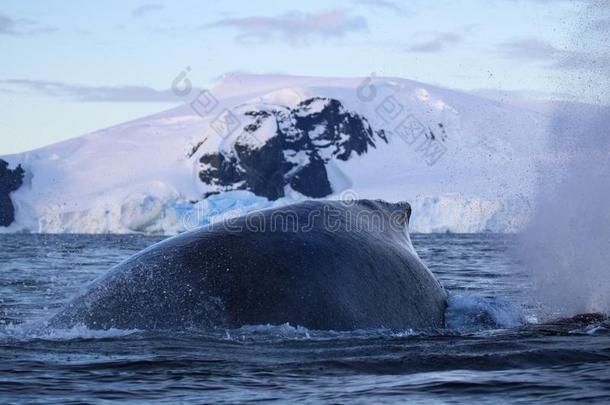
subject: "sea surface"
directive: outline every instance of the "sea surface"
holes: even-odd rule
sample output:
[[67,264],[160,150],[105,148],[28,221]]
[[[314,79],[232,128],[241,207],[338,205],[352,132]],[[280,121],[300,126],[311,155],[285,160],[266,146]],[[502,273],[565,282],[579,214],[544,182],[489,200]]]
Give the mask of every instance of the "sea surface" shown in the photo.
[[605,403],[610,401],[610,325],[607,321],[585,322],[540,322],[529,276],[510,253],[516,243],[514,236],[500,235],[412,235],[413,242],[421,257],[451,293],[450,304],[446,316],[446,330],[365,330],[350,332],[316,331],[293,325],[254,325],[235,330],[177,330],[169,332],[126,330],[93,331],[80,326],[66,331],[44,328],[44,321],[91,281],[128,256],[163,238],[143,236],[21,235],[0,235],[0,403],[154,403],[235,403],[258,402],[390,403],[401,402],[468,403],[474,401],[490,403],[581,401]]

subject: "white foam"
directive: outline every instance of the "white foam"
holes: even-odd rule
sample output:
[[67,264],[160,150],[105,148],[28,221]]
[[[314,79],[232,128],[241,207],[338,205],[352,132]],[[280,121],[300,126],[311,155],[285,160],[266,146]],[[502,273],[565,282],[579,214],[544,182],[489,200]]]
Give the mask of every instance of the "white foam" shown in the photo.
[[459,331],[477,331],[487,329],[500,329],[516,327],[525,324],[525,319],[520,309],[516,306],[507,301],[495,298],[494,299],[473,295],[449,294],[448,307],[445,313],[445,322],[448,329]]
[[41,340],[58,341],[81,339],[104,339],[127,336],[141,331],[137,329],[120,329],[112,328],[105,330],[95,330],[87,328],[85,325],[80,324],[68,329],[57,329],[51,328],[40,322],[34,322],[15,325],[8,325],[0,330],[0,340],[13,339],[21,341]]
[[288,323],[278,325],[264,324],[266,325],[246,325],[241,327],[237,331],[241,333],[275,335],[285,337],[295,337],[310,338],[309,329],[302,326],[293,326]]

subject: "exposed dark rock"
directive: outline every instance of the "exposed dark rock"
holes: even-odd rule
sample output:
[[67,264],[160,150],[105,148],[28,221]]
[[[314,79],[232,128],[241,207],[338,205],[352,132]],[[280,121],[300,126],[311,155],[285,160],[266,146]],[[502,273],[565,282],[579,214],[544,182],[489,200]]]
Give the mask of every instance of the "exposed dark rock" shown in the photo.
[[438,126],[441,131],[441,139],[443,142],[447,140],[447,135],[445,127],[443,123],[438,123]]
[[[359,155],[367,152],[369,146],[375,147],[373,131],[365,118],[345,111],[341,103],[334,99],[328,99],[326,105],[321,111],[307,114],[313,102],[321,102],[321,98],[314,98],[301,102],[295,111],[296,128],[305,133],[314,133],[309,136],[317,149],[329,148],[333,156],[344,161],[348,160],[354,151]],[[321,132],[316,133],[316,128],[322,128]]]
[[[383,131],[374,132],[365,117],[346,110],[338,100],[317,97],[303,101],[294,108],[270,105],[268,109],[243,112],[242,116],[247,123],[230,150],[202,155],[199,160],[201,165],[199,174],[200,180],[216,189],[206,194],[239,189],[251,191],[256,194],[274,200],[284,196],[284,189],[288,185],[293,189],[309,197],[318,198],[326,196],[333,192],[326,170],[326,163],[333,158],[346,161],[355,155],[362,155],[375,146],[376,140],[380,139],[387,143],[387,139]],[[271,119],[276,131],[274,135],[262,134],[266,140],[258,143],[261,127]]]
[[206,139],[196,143],[195,145],[192,145],[191,149],[187,152],[186,156],[189,158],[190,158],[196,154],[196,153],[199,149],[205,142]]
[[7,227],[14,221],[15,210],[10,197],[10,193],[17,190],[22,185],[25,172],[19,164],[14,170],[8,169],[8,162],[0,159],[0,226]]
[[315,198],[322,198],[332,193],[332,189],[327,176],[324,163],[321,158],[315,156],[311,159],[310,164],[305,166],[294,175],[291,178],[289,184],[295,190],[297,190],[303,194]]

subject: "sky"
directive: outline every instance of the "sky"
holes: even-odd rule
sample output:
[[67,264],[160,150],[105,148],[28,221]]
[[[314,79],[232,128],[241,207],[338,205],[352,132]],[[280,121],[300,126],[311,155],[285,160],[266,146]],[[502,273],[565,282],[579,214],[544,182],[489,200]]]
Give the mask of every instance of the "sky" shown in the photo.
[[610,0],[407,0],[313,0],[306,2],[271,1],[164,1],[108,0],[103,2],[23,0],[3,0],[0,6],[0,155],[30,150],[173,107],[182,101],[170,89],[175,78],[188,67],[192,84],[203,89],[214,85],[223,75],[238,72],[260,74],[285,74],[338,77],[395,76],[497,98],[512,97],[566,100],[610,105],[609,97],[595,83],[608,81],[610,70],[608,39],[610,31]]

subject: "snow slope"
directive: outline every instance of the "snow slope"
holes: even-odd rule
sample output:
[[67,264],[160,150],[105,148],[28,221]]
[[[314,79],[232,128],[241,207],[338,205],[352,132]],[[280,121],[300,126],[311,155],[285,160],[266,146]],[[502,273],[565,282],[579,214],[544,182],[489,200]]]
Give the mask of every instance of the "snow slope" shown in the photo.
[[[342,160],[329,157],[325,167],[333,193],[326,198],[381,198],[389,201],[408,200],[413,206],[412,230],[422,232],[510,232],[520,229],[527,217],[538,163],[545,159],[545,142],[550,126],[549,117],[542,113],[467,94],[403,79],[387,78],[349,79],[259,75],[236,75],[226,77],[205,95],[192,94],[185,99],[185,104],[173,109],[29,152],[0,157],[14,167],[19,163],[26,171],[24,185],[10,195],[16,210],[16,221],[0,232],[147,233],[173,234],[195,226],[258,209],[290,203],[307,197],[287,187],[281,197],[273,201],[251,192],[234,188],[205,198],[206,193],[219,191],[199,179],[202,155],[229,150],[235,142],[236,132],[230,132],[232,117],[238,117],[238,130],[244,123],[239,111],[297,107],[303,101],[317,97],[339,100],[346,110],[366,118],[373,130],[385,132],[387,142],[379,141],[365,153]],[[436,154],[429,151],[424,138],[416,139],[404,131],[408,123],[410,130],[432,129],[436,135]],[[255,141],[265,143],[275,135],[263,125]],[[306,113],[313,114],[322,107],[313,103]],[[296,163],[302,156],[296,151],[291,157]]]

